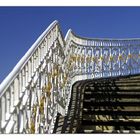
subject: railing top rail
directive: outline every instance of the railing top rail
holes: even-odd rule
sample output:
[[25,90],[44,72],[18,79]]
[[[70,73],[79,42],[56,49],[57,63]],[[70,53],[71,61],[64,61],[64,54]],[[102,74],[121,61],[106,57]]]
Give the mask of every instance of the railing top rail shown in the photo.
[[54,26],[58,24],[58,22],[56,19],[54,22],[50,24],[50,25],[39,37],[27,52],[20,60],[9,74],[2,82],[0,85],[0,97],[2,93],[6,87],[8,87],[13,80],[17,75],[23,66],[27,61],[27,60],[34,52],[38,46],[41,41],[42,40],[43,40],[46,35],[52,30]]
[[[116,38],[90,38],[84,37],[77,35],[70,29],[67,33],[68,34],[70,34],[70,33],[75,37],[81,39],[86,40],[89,41],[87,40],[92,41],[140,41],[140,38],[122,38],[124,39]],[[67,36],[68,36],[69,35],[67,35]]]
[[65,37],[65,39],[63,40],[67,41],[69,37],[72,32],[72,31],[73,30],[69,29],[66,34]]

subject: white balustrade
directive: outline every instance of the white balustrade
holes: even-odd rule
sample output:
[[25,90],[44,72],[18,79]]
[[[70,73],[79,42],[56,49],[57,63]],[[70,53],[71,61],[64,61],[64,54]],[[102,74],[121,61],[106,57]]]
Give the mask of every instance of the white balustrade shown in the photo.
[[42,34],[23,57],[15,67],[11,73],[6,77],[0,86],[0,133],[52,133],[55,124],[56,118],[58,112],[63,115],[67,115],[68,107],[71,97],[71,92],[72,86],[76,81],[88,79],[117,76],[123,75],[136,74],[140,72],[140,39],[128,39],[124,40],[118,39],[119,40],[99,39],[89,39],[83,38],[76,36],[70,29],[67,33],[65,39],[64,39],[58,23],[57,21],[54,21]]

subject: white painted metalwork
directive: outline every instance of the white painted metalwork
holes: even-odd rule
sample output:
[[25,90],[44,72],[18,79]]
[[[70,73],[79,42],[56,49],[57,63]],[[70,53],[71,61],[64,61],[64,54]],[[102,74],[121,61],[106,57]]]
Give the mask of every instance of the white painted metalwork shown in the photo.
[[140,39],[95,39],[89,39],[83,38],[76,36],[70,29],[64,39],[57,21],[54,21],[42,34],[27,52],[15,67],[12,71],[4,80],[0,86],[0,133],[52,133],[54,126],[56,118],[58,112],[63,115],[67,114],[69,104],[71,96],[71,90],[72,86],[76,81],[95,78],[110,77],[125,75],[130,75],[140,73]]

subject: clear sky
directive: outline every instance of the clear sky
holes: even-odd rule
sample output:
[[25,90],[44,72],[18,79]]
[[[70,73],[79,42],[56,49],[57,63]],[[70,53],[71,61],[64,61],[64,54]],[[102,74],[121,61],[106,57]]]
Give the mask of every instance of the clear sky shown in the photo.
[[55,20],[58,20],[64,36],[70,27],[76,34],[86,37],[103,38],[140,38],[140,7],[0,7],[0,84],[4,78],[5,78],[31,46],[43,31],[47,28],[49,24]]

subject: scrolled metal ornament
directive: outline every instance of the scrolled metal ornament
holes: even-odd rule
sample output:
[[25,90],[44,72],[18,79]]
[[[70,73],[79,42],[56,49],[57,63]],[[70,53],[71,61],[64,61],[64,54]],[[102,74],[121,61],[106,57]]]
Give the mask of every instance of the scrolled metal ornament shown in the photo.
[[91,59],[93,63],[95,61],[95,57],[93,57]]
[[53,73],[52,71],[52,76],[53,78],[58,76],[59,74],[58,69],[54,69]]
[[69,64],[70,64],[74,61],[73,60],[70,56],[69,60]]
[[121,60],[123,59],[121,54],[120,56],[119,54],[118,59]]
[[109,60],[112,61],[113,61],[113,56],[110,56]]
[[60,86],[62,88],[64,88],[66,84],[67,80],[67,75],[66,72],[63,76],[63,81]]
[[47,94],[47,95],[49,98],[51,94],[52,84],[51,82],[47,82],[49,83],[43,87],[42,88],[42,92]]
[[71,56],[73,62],[76,62],[76,56],[74,55]]
[[129,54],[128,57],[129,59],[132,58],[132,54]]
[[103,55],[102,57],[101,55],[100,60],[103,61],[104,59]]
[[40,103],[39,110],[40,114],[44,114],[44,105],[45,97],[43,96],[40,101]]
[[30,130],[31,134],[34,134],[35,132],[35,123],[33,119],[31,119],[30,126]]
[[81,56],[79,55],[77,55],[77,61],[80,61]]
[[37,105],[34,105],[33,108],[33,113],[36,117],[37,108]]
[[83,54],[81,57],[81,62],[84,63],[85,61],[85,56]]
[[74,64],[70,63],[68,65],[68,69],[70,72],[73,68],[73,65]]
[[87,55],[86,60],[89,64],[91,60],[91,58],[92,57],[88,56]]

